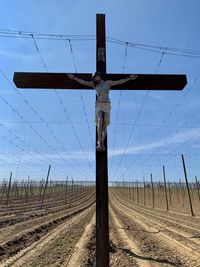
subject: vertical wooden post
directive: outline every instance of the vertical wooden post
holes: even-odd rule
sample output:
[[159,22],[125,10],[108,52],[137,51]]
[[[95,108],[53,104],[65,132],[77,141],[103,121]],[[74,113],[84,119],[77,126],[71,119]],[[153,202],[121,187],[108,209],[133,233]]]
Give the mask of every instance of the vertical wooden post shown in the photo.
[[151,175],[151,180],[152,194],[152,205],[154,209],[155,207],[155,203],[154,194],[154,190],[153,181],[152,172]]
[[18,198],[18,182],[16,180],[15,185],[15,196],[17,200]]
[[146,189],[145,178],[143,176],[143,180],[144,192],[144,207],[146,204]]
[[169,204],[171,205],[172,204],[171,201],[171,191],[170,182],[168,180],[168,185],[169,199]]
[[21,183],[21,187],[20,190],[21,188],[20,193],[20,197],[22,200],[23,195],[23,191],[24,183],[24,178]]
[[179,179],[179,183],[180,191],[182,198],[182,207],[184,207],[184,193],[182,187],[181,179]]
[[136,188],[137,200],[137,204],[139,204],[139,188],[138,179],[136,182],[137,190]]
[[200,194],[199,183],[197,177],[198,176],[195,176],[196,186],[199,200],[200,202]]
[[44,182],[43,177],[39,184],[39,200],[41,198],[43,189]]
[[28,202],[29,192],[29,182],[30,176],[28,176],[27,184],[26,189],[26,204]]
[[49,176],[51,167],[51,165],[49,165],[47,176],[45,185],[42,197],[40,207],[40,209],[42,209],[45,195],[48,183]]
[[179,192],[177,182],[175,182],[176,192],[178,203],[180,202]]
[[168,200],[167,192],[166,179],[165,171],[165,167],[163,164],[163,171],[164,183],[165,195],[166,203],[166,207],[167,211],[169,211]]
[[11,171],[9,181],[7,194],[7,198],[6,205],[10,204],[9,203],[10,194],[12,179],[12,173]]
[[182,157],[182,161],[184,172],[186,184],[188,195],[189,203],[192,217],[193,215],[194,217],[194,214],[192,204],[190,192],[188,181],[187,176],[186,168],[183,154]]
[[68,179],[68,175],[66,179],[65,190],[65,205],[67,201],[67,193]]
[[[108,170],[107,147],[107,135],[104,142],[105,146],[105,151],[96,151],[96,267],[109,267],[109,240],[108,207]],[[96,47],[96,70],[104,75],[106,72],[106,42],[105,19],[105,14],[97,14],[96,33],[97,38]],[[96,131],[96,143],[97,141],[97,129]]]
[[72,205],[73,200],[74,196],[74,181],[72,177],[72,182],[71,187],[72,185],[71,192],[71,197],[70,204]]

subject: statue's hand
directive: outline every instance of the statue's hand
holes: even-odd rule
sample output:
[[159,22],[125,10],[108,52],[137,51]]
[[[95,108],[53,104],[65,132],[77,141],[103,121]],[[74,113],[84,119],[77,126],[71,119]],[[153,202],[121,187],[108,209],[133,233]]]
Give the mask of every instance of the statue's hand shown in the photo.
[[133,74],[128,77],[132,80],[135,80],[138,76],[138,75]]
[[74,79],[74,75],[72,74],[67,74],[67,75],[70,79]]

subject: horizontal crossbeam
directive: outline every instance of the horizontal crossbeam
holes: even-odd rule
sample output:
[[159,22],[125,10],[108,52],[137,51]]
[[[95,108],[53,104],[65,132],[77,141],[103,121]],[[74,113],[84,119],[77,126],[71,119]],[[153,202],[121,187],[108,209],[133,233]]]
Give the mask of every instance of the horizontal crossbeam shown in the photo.
[[[92,89],[84,85],[82,85],[75,81],[69,78],[66,73],[36,73],[20,72],[16,72],[13,79],[15,84],[18,88],[23,88],[46,89]],[[135,80],[131,80],[123,84],[114,86],[110,89],[121,90],[182,90],[186,86],[187,82],[186,75],[181,75],[173,74],[175,75],[161,74],[138,74],[138,78]],[[131,74],[106,74],[106,80],[118,80],[126,78]],[[93,74],[87,73],[82,73],[80,74],[74,73],[75,76],[79,78],[84,80],[91,81],[91,75]]]

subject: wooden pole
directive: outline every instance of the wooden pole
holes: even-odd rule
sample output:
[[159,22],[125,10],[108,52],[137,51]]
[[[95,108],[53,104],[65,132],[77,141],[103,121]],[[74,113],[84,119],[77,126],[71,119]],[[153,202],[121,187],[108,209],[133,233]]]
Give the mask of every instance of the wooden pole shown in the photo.
[[51,167],[51,165],[49,165],[47,176],[45,185],[42,197],[40,207],[40,209],[42,209],[45,195],[48,183],[49,176]]
[[72,177],[72,182],[71,187],[72,185],[71,190],[71,197],[70,204],[72,205],[74,197],[74,181]]
[[168,180],[168,186],[169,200],[169,204],[171,205],[172,204],[171,201],[171,191],[170,182]]
[[[107,135],[104,142],[105,146],[105,151],[96,151],[96,267],[109,267],[109,227],[108,204],[108,168],[107,145]],[[97,38],[96,45],[96,70],[104,75],[106,72],[106,41],[105,18],[105,14],[97,14],[96,33]],[[97,143],[97,129],[96,131],[96,145]]]
[[189,203],[192,217],[193,215],[194,217],[194,214],[192,204],[190,192],[188,181],[187,177],[187,173],[184,159],[184,157],[182,154],[182,161],[184,172],[186,184],[188,195]]
[[152,194],[152,205],[154,209],[155,207],[155,202],[154,195],[154,191],[153,180],[152,173],[151,176],[151,180]]
[[26,204],[28,202],[29,192],[29,184],[30,176],[28,176],[28,178],[26,188]]
[[145,178],[143,176],[143,180],[144,192],[144,207],[146,204],[146,189]]
[[176,192],[178,203],[180,202],[179,192],[177,182],[175,182]]
[[166,178],[165,171],[165,167],[163,164],[163,171],[164,183],[165,195],[166,203],[166,207],[167,211],[169,211],[168,200],[167,191]]
[[6,205],[10,204],[9,203],[10,194],[12,179],[12,173],[11,171],[9,181],[7,194],[7,198]]
[[139,204],[139,188],[138,179],[136,182],[137,190],[136,188],[137,200],[137,204]]
[[66,179],[65,190],[65,205],[67,202],[67,194],[68,180],[68,175]]

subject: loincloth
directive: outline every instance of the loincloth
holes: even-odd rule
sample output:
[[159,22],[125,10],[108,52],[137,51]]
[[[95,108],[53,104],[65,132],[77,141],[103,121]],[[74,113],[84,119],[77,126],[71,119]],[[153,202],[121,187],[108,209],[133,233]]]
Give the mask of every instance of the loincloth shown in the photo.
[[108,102],[96,102],[95,104],[96,124],[97,124],[98,113],[101,112],[105,113],[103,114],[104,116],[104,120],[108,126],[110,123],[110,118],[111,104]]

